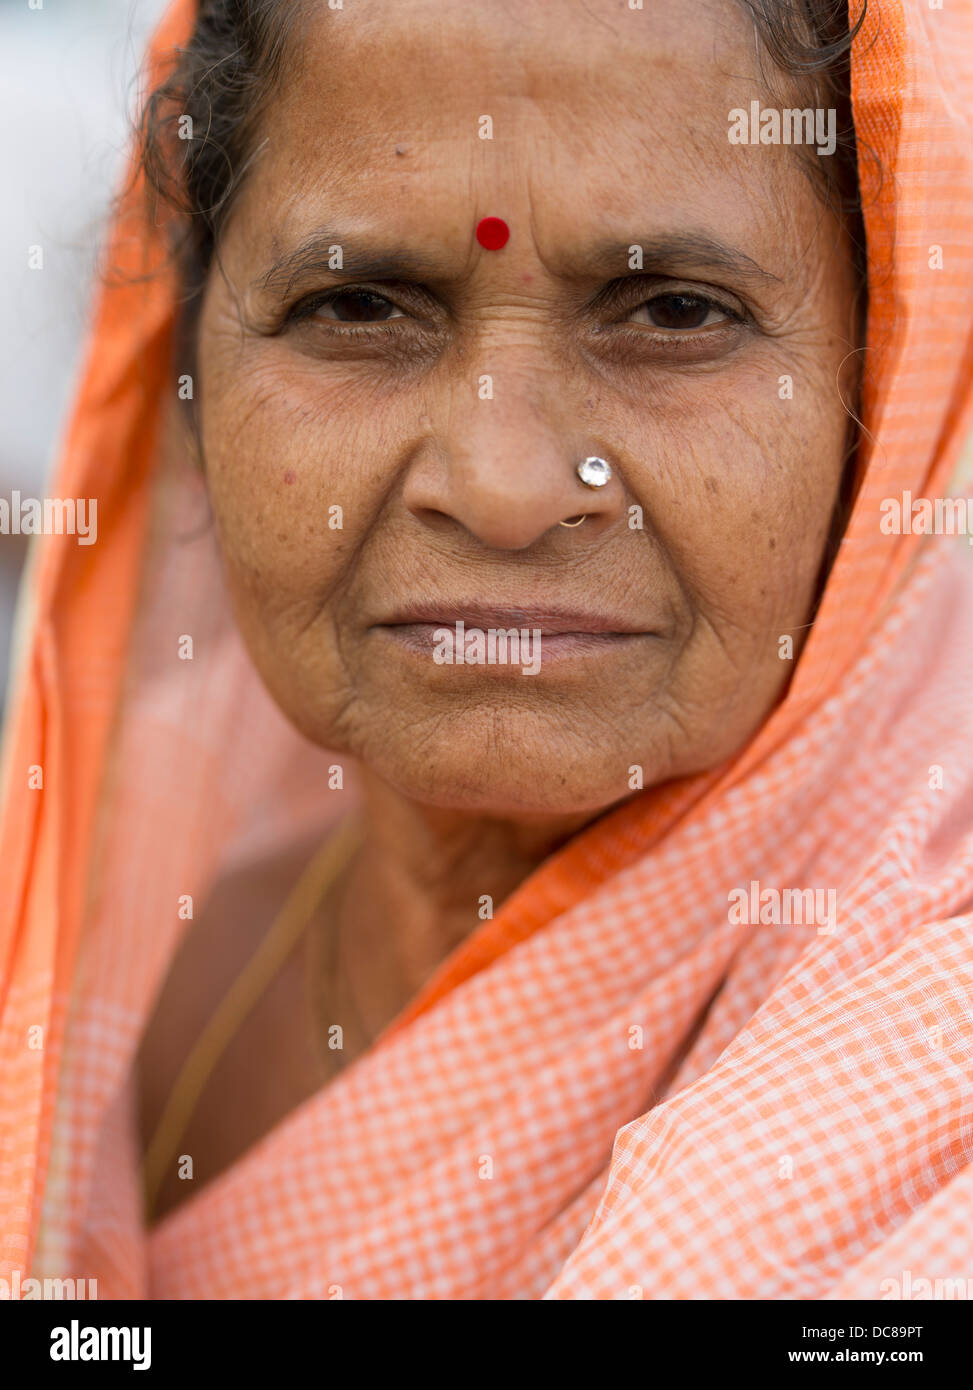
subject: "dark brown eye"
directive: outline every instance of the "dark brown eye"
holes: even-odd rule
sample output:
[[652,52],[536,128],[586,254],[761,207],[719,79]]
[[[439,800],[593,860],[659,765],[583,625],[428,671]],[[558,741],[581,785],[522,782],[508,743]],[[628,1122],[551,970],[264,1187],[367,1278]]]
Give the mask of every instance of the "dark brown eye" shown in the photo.
[[669,330],[691,331],[727,319],[728,315],[717,304],[697,296],[673,293],[658,296],[640,305],[633,315],[635,321],[646,322],[656,327]]
[[309,307],[308,314],[350,323],[378,323],[391,318],[404,316],[397,306],[378,294],[368,290],[350,289],[337,292]]

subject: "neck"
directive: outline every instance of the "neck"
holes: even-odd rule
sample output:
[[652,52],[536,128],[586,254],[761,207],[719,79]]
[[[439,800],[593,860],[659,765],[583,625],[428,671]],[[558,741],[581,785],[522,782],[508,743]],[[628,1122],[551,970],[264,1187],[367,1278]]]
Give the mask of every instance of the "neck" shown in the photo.
[[365,1024],[375,1034],[407,1004],[451,952],[480,925],[482,898],[489,897],[494,915],[507,897],[556,849],[596,816],[589,812],[572,817],[507,818],[432,808],[412,801],[366,772],[363,777],[362,844],[347,876],[339,907],[342,970]]

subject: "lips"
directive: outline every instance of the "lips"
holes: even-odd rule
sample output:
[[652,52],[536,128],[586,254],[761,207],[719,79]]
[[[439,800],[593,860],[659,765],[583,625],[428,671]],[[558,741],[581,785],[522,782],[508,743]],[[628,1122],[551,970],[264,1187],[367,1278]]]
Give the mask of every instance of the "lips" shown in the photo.
[[564,669],[564,663],[580,663],[578,669],[583,672],[586,659],[599,660],[609,654],[619,654],[660,634],[620,614],[571,610],[564,608],[511,605],[488,606],[482,603],[429,602],[401,607],[384,622],[372,625],[375,632],[421,660],[427,660],[447,634],[455,634],[455,647],[465,656],[455,664],[464,667],[472,663],[486,677],[502,680],[518,663],[502,659],[494,666],[488,653],[485,666],[480,657],[472,662],[465,655],[470,641],[478,631],[480,636],[513,631],[532,644],[523,660],[536,665],[532,675],[543,669]]
[[463,622],[467,628],[540,630],[544,638],[580,634],[603,635],[646,635],[654,630],[620,614],[584,612],[558,608],[541,608],[530,606],[487,606],[480,603],[458,604],[450,602],[407,605],[374,626],[419,628],[452,627],[458,622]]

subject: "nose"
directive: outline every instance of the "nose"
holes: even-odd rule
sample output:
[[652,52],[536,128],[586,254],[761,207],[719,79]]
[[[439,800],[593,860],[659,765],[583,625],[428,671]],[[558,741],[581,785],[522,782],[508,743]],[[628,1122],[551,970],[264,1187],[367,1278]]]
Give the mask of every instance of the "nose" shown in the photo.
[[[561,523],[585,517],[584,529],[576,534],[590,538],[618,521],[625,512],[625,493],[619,471],[606,444],[585,430],[571,427],[565,417],[571,405],[564,382],[533,380],[523,372],[498,373],[491,379],[493,398],[481,399],[477,390],[451,392],[447,420],[417,447],[404,481],[403,501],[410,512],[427,526],[459,525],[490,549],[520,551],[533,546]],[[603,488],[587,487],[578,476],[578,465],[593,454],[608,460],[613,475]],[[555,532],[567,538],[568,530]]]

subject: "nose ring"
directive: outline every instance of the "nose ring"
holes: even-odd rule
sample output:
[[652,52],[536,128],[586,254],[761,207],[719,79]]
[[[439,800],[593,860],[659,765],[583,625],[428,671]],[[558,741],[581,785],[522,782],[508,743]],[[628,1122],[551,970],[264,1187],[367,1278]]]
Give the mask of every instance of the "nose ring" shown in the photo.
[[612,470],[607,461],[597,456],[590,456],[577,465],[576,473],[580,480],[585,486],[596,489],[606,486],[612,477]]
[[[612,477],[612,470],[607,461],[597,456],[589,456],[577,465],[576,473],[580,481],[586,486],[593,489],[599,489],[607,485]],[[557,524],[572,529],[581,525],[586,518],[586,514],[581,514],[577,520],[561,521]]]

